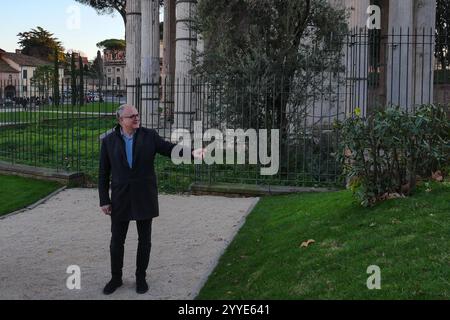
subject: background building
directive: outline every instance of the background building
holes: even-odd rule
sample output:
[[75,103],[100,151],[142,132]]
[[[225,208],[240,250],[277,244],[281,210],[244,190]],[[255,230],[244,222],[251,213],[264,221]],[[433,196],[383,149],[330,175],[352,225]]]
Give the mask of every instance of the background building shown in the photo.
[[7,98],[11,99],[16,96],[16,88],[14,84],[19,83],[19,78],[20,72],[13,68],[6,62],[0,59],[0,100]]
[[[105,85],[109,87],[113,87],[112,86],[121,88],[126,86],[125,85],[126,53],[126,49],[120,50],[114,49],[103,49],[103,70],[105,81]],[[162,57],[163,47],[163,43],[161,40],[160,45],[160,57]],[[160,72],[162,72],[162,58],[160,58]]]
[[126,61],[125,50],[117,50],[105,49],[103,53],[103,72],[105,79],[105,86],[110,87],[119,87],[125,86],[125,73]]
[[[30,98],[40,91],[33,84],[31,80],[33,78],[35,70],[40,66],[53,66],[53,62],[46,61],[30,56],[24,55],[18,50],[14,53],[5,51],[0,49],[0,98],[4,99],[7,95],[9,98],[20,97]],[[60,84],[62,83],[64,75],[64,67],[59,67]]]

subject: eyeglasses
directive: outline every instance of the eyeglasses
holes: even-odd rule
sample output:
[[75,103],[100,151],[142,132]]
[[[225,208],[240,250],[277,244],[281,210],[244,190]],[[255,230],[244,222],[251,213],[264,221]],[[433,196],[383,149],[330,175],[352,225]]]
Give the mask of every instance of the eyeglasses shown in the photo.
[[132,114],[134,115],[126,116],[122,116],[122,118],[129,119],[133,119],[133,120],[141,117],[140,116],[139,114]]

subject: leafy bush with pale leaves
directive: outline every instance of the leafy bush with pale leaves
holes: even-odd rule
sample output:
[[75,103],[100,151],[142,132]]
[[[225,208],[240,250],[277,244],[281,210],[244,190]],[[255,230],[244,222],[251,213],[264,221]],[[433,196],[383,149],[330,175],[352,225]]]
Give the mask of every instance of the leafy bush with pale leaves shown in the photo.
[[343,165],[343,172],[348,182],[348,186],[354,193],[363,206],[369,206],[380,200],[388,198],[392,195],[404,196],[415,190],[417,176],[422,177],[430,177],[433,173],[449,164],[450,160],[450,122],[443,107],[434,105],[422,105],[414,114],[406,112],[398,108],[389,108],[375,113],[366,118],[360,117],[357,113],[344,121],[336,124],[336,129],[340,136],[338,159]]

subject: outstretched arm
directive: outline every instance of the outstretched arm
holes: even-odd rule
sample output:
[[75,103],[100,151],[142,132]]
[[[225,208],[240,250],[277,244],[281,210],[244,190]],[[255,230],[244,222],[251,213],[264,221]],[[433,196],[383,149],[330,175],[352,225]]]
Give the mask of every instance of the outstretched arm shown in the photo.
[[[172,143],[168,141],[166,141],[161,137],[159,135],[155,130],[155,136],[156,152],[167,157],[171,157],[171,154],[173,149],[177,144]],[[184,147],[181,151],[180,156],[183,156],[183,152],[185,152],[189,151],[191,154],[191,160],[194,160],[196,158],[200,159],[204,159],[205,151],[206,153],[205,149],[199,148],[201,149],[191,149],[187,147]]]

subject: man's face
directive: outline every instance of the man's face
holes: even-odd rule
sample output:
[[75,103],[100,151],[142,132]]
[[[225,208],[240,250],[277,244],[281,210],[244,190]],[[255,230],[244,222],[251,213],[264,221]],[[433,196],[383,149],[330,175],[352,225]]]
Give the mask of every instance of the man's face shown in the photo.
[[139,128],[140,124],[140,119],[139,114],[136,108],[131,106],[125,108],[123,113],[120,119],[120,124],[124,130],[134,130]]

